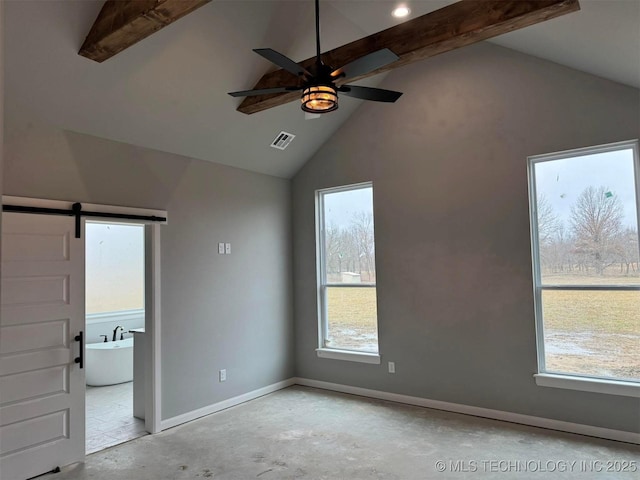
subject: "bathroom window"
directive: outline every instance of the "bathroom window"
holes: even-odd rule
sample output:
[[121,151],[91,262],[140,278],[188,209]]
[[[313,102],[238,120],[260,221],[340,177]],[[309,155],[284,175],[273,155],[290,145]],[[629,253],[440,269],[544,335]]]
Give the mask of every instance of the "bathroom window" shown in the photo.
[[113,224],[86,222],[86,313],[90,315],[111,312],[134,311],[144,309],[144,225]]
[[619,394],[637,396],[640,392],[640,264],[639,218],[638,205],[640,178],[637,141],[620,143],[529,158],[530,195],[536,318],[538,337],[539,384],[584,390],[577,381],[590,383],[597,392],[600,384],[614,382]]
[[378,346],[375,254],[373,204],[373,187],[371,183],[354,185],[317,191],[317,241],[319,328],[319,341],[318,356],[323,357],[360,361],[367,363],[379,363]]

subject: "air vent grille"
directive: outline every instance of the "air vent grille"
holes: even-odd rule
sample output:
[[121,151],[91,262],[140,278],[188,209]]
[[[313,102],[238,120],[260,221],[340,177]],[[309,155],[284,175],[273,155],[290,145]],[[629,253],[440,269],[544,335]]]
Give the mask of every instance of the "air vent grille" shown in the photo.
[[284,150],[291,142],[296,136],[287,132],[281,131],[276,137],[270,146],[277,149]]

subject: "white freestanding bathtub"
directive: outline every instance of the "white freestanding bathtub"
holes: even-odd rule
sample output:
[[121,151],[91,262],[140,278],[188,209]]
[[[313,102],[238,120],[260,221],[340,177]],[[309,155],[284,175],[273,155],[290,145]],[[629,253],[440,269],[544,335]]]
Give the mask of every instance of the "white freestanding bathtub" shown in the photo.
[[100,386],[111,385],[128,382],[133,380],[133,337],[118,341],[87,344],[85,352],[86,356],[86,384],[90,386]]

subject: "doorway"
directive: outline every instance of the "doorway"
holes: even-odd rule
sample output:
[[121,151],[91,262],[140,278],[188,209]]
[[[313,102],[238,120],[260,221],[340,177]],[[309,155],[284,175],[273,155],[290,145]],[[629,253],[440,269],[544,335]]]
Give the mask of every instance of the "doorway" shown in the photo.
[[[144,352],[143,393],[144,423],[147,433],[161,432],[160,271],[160,225],[167,222],[165,211],[7,196],[3,196],[2,235],[2,265],[0,329],[0,390],[13,393],[0,398],[0,435],[3,439],[0,451],[0,468],[3,478],[31,478],[83,460],[86,454],[85,429],[86,372],[85,265],[85,234],[87,218],[123,223],[135,223],[144,230],[144,323],[146,348]],[[118,341],[122,332],[119,328],[116,333]]]
[[[145,256],[144,225],[132,223],[117,223],[98,221],[85,221],[85,274],[86,362],[86,453],[89,454],[139,437],[147,434],[144,422],[144,407],[141,403],[139,382],[143,381],[144,369],[143,355],[134,355],[134,351],[144,348],[145,322]],[[134,367],[139,371],[134,376]]]

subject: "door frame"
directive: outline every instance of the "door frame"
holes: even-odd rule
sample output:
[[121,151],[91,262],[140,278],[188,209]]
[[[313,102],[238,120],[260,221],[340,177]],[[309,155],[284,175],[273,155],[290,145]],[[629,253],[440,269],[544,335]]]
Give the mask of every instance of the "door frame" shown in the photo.
[[[149,330],[151,334],[148,338],[145,363],[147,366],[145,370],[145,428],[149,433],[153,434],[162,432],[161,421],[161,321],[161,269],[160,240],[160,224],[145,224],[145,331],[145,336]],[[166,211],[162,215],[166,217]]]
[[[152,434],[161,432],[161,306],[161,279],[160,224],[167,224],[168,220],[160,222],[138,220],[114,219],[93,217],[93,220],[100,222],[143,224],[145,228],[145,335],[148,335],[147,364],[145,371],[145,384],[147,388],[145,398],[145,429]],[[98,212],[150,216],[167,218],[167,211],[142,208],[98,204],[82,203],[83,209]],[[42,208],[48,208],[70,210],[74,202],[2,195],[2,205],[17,205]],[[82,231],[84,236],[84,226],[87,219],[83,216]]]

